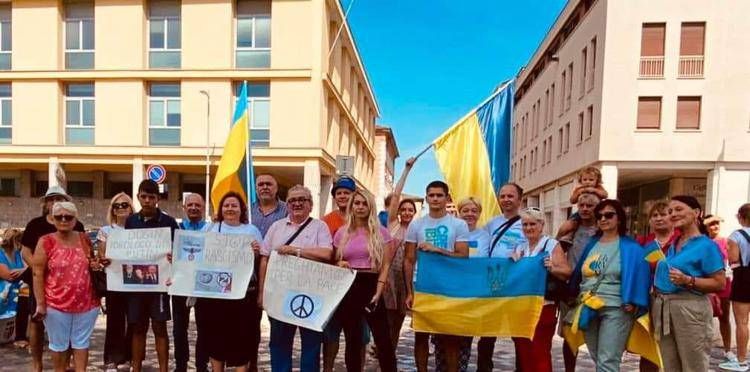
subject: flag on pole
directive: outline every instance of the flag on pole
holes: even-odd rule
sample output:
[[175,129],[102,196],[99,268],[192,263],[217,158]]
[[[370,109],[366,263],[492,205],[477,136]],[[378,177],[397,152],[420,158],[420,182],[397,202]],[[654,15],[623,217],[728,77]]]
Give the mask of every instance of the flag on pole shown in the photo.
[[256,197],[252,159],[250,148],[249,115],[247,92],[247,81],[242,84],[240,93],[237,99],[233,119],[233,123],[227,138],[211,192],[211,200],[215,211],[220,210],[219,202],[226,193],[233,191],[242,195],[245,202],[250,205]]
[[479,198],[484,207],[479,222],[480,226],[494,216],[501,213],[496,198],[499,188],[509,179],[510,167],[511,128],[514,93],[514,85],[512,81],[507,81],[491,96],[477,108],[460,120],[433,142],[435,152],[438,164],[451,190],[452,197],[455,202],[470,196]]

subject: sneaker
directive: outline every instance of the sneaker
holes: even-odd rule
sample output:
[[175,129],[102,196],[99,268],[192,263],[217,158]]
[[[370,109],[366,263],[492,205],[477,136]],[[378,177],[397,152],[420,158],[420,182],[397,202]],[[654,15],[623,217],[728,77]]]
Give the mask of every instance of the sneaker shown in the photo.
[[731,351],[729,351],[724,354],[724,362],[738,362],[737,356]]
[[744,372],[750,370],[750,365],[749,367],[747,361],[740,362],[738,361],[733,361],[731,362],[726,362],[719,364],[719,368],[726,370]]

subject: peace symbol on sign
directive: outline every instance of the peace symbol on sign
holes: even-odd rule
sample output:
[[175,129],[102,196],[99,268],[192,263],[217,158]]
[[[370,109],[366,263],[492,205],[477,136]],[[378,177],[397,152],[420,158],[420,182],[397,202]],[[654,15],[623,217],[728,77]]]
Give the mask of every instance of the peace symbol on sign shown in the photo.
[[300,319],[304,319],[312,315],[315,306],[313,300],[308,296],[303,294],[299,294],[292,298],[289,305],[292,314]]

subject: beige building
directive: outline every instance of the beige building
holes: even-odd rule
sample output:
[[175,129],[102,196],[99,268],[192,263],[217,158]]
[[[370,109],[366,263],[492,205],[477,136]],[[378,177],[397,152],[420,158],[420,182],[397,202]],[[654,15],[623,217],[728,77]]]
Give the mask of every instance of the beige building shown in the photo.
[[207,153],[214,174],[228,133],[238,88],[243,80],[248,80],[253,154],[256,174],[269,172],[280,180],[282,191],[300,182],[313,190],[315,216],[330,208],[329,192],[335,173],[336,155],[355,156],[353,174],[359,185],[373,191],[381,185],[376,180],[375,121],[380,111],[348,24],[342,26],[343,13],[338,0],[261,1],[251,0],[66,0],[0,1],[0,205],[3,211],[2,225],[21,225],[39,213],[37,199],[52,182],[56,167],[61,166],[67,172],[68,190],[81,206],[83,221],[90,227],[103,223],[109,197],[123,190],[133,195],[149,164],[162,164],[167,170],[166,186],[167,200],[160,203],[167,212],[181,217],[179,205],[183,191],[204,193]]
[[628,208],[631,232],[642,233],[647,229],[647,211],[654,202],[678,194],[694,195],[704,204],[707,212],[725,217],[725,235],[738,225],[734,216],[738,207],[749,200],[750,192],[750,157],[747,150],[750,142],[750,74],[750,56],[745,47],[750,43],[749,2],[736,0],[708,4],[699,0],[582,0],[570,0],[526,66],[518,73],[512,157],[512,178],[526,189],[527,204],[540,207],[546,212],[548,229],[555,230],[571,211],[569,199],[577,171],[584,166],[592,165],[602,169],[604,186],[611,196],[619,198]]
[[375,187],[373,190],[376,200],[378,210],[383,210],[387,207],[384,202],[385,197],[393,191],[395,171],[395,159],[399,157],[399,153],[395,138],[391,128],[384,126],[376,125],[375,148],[376,153],[375,176]]

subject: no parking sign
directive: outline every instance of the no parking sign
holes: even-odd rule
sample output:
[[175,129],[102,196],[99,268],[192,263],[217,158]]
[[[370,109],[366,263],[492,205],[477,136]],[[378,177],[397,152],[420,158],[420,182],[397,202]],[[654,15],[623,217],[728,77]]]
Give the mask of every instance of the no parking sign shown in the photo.
[[166,173],[167,175],[166,169],[161,165],[157,164],[153,164],[148,166],[146,173],[148,178],[153,181],[160,184],[166,179]]

